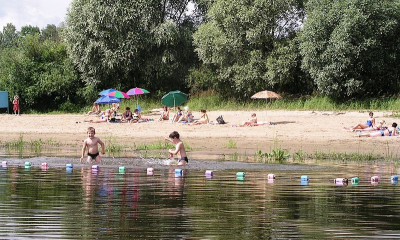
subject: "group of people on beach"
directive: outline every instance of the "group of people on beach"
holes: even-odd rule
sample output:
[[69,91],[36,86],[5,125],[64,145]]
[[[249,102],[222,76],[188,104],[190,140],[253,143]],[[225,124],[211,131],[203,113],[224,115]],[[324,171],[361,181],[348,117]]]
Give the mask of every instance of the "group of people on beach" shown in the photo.
[[369,112],[369,119],[365,122],[367,123],[359,123],[352,127],[344,127],[344,131],[345,130],[358,133],[357,137],[370,137],[391,136],[398,136],[399,134],[399,129],[397,125],[397,123],[393,122],[389,127],[384,125],[386,124],[385,120],[383,120],[379,121],[377,125],[375,120],[373,112]]

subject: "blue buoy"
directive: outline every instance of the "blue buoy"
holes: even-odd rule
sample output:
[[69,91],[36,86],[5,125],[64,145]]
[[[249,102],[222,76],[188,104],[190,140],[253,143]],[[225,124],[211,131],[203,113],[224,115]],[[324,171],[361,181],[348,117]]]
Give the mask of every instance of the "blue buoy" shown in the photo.
[[236,176],[239,178],[239,177],[243,177],[244,178],[246,173],[244,172],[237,172]]
[[307,180],[301,180],[301,185],[308,185],[309,183],[309,181]]
[[73,168],[73,164],[69,163],[71,164],[66,164],[66,168]]
[[31,162],[25,162],[25,164],[24,164],[26,168],[29,168],[31,166]]
[[307,175],[303,175],[302,177],[301,175],[301,181],[309,181],[309,177]]
[[352,185],[358,185],[359,183],[359,178],[358,177],[355,177],[351,178],[351,181]]
[[183,170],[181,169],[175,169],[175,176],[178,177],[182,176],[183,174]]
[[391,184],[393,185],[397,185],[398,184],[398,180],[391,180]]
[[397,175],[393,175],[392,177],[391,175],[391,180],[399,181],[398,180],[398,176]]

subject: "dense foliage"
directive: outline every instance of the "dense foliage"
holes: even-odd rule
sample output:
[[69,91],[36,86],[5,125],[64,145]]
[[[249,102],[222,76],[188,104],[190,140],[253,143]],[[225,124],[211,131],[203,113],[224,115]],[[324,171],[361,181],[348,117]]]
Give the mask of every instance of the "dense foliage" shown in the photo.
[[396,96],[400,89],[399,79],[400,49],[400,2],[396,0],[273,0],[94,0],[74,0],[67,14],[66,23],[58,27],[50,25],[43,29],[28,25],[18,31],[12,23],[7,24],[0,33],[0,90],[10,91],[10,96],[20,95],[24,109],[41,110],[69,110],[89,103],[95,99],[99,91],[108,88],[116,88],[124,91],[134,87],[140,87],[150,90],[152,98],[157,99],[166,92],[177,89],[192,93],[215,92],[224,98],[246,100],[255,92],[267,89],[290,95],[316,95],[340,102],[367,97]]
[[309,72],[320,92],[337,99],[344,99],[352,97],[359,98],[366,96],[381,96],[387,94],[396,94],[399,90],[400,43],[400,2],[392,0],[339,0],[335,1],[325,0],[309,0],[307,7],[307,19],[300,37],[303,68]]
[[68,43],[70,55],[89,89],[102,89],[110,87],[114,87],[124,90],[134,87],[146,88],[152,92],[158,91],[162,92],[185,88],[185,78],[189,69],[197,60],[192,45],[192,34],[194,30],[194,24],[185,14],[189,0],[128,0],[124,1],[114,0],[97,1],[75,0],[69,10],[65,37]]
[[[77,73],[74,69],[71,61],[68,56],[65,43],[54,41],[56,38],[40,34],[50,28],[54,29],[54,25],[50,25],[41,31],[36,27],[28,26],[22,27],[21,32],[17,32],[12,24],[8,24],[4,29],[2,35],[6,36],[1,43],[0,56],[0,89],[8,91],[10,99],[15,95],[19,96],[24,112],[28,109],[33,109],[41,111],[54,110],[65,110],[67,111],[76,110],[76,104],[82,104],[78,97],[79,90],[83,85],[79,80]],[[54,31],[52,36],[55,36]]]

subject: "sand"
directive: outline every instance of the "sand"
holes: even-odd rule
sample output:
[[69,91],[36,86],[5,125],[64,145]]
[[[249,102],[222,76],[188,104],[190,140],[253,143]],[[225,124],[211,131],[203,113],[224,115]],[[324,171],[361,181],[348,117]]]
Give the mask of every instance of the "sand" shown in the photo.
[[[269,152],[275,148],[287,149],[291,154],[300,150],[307,153],[323,152],[370,153],[394,156],[399,156],[399,137],[358,138],[356,133],[346,131],[342,128],[352,126],[360,122],[364,123],[368,118],[368,112],[332,112],[310,111],[268,111],[268,120],[274,124],[270,125],[247,127],[238,127],[242,122],[250,118],[252,111],[208,111],[209,119],[214,121],[221,114],[228,123],[224,125],[212,124],[195,126],[167,121],[157,122],[158,114],[145,114],[143,117],[155,120],[137,124],[119,123],[87,123],[83,121],[96,118],[80,114],[39,115],[33,114],[23,114],[19,116],[0,114],[0,142],[6,142],[18,139],[21,134],[25,140],[51,140],[64,144],[68,144],[80,148],[83,141],[86,137],[86,131],[89,126],[93,126],[96,130],[96,136],[102,139],[113,139],[115,143],[128,145],[153,143],[162,140],[175,130],[179,132],[183,141],[191,147],[191,157],[197,156],[214,158],[218,155],[235,153],[253,155],[256,151]],[[376,121],[384,119],[388,125],[399,120],[392,116],[392,112],[375,112]],[[266,111],[256,111],[259,121],[266,121]],[[228,141],[237,144],[232,148],[228,148]],[[200,112],[194,112],[195,118],[200,116]]]

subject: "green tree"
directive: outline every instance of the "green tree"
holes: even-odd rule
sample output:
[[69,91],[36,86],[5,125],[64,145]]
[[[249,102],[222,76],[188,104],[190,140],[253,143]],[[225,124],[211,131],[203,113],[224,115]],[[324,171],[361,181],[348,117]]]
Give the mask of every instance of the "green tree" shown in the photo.
[[18,48],[8,48],[3,50],[0,55],[0,88],[10,92],[10,96],[19,95],[24,111],[31,109],[43,111],[52,110],[75,110],[77,109],[68,109],[64,106],[73,106],[72,103],[76,104],[80,104],[78,96],[80,89],[83,85],[80,81],[71,61],[68,57],[65,43],[59,43],[51,41],[40,42],[38,34],[32,35],[28,35],[19,42]]
[[189,0],[130,0],[124,1],[112,0],[100,1],[74,0],[68,13],[64,35],[68,43],[68,47],[71,58],[77,67],[88,87],[97,89],[112,87],[127,89],[135,86],[148,88],[150,90],[170,90],[185,86],[185,77],[189,69],[197,59],[193,51],[192,43],[193,23],[185,14]]
[[60,41],[60,39],[58,29],[54,24],[48,24],[45,28],[41,30],[41,39],[42,41],[49,40],[56,41],[56,42]]
[[7,25],[3,27],[1,46],[3,48],[8,48],[13,47],[17,45],[19,36],[16,30],[16,28],[12,23],[8,23]]
[[26,26],[21,27],[20,37],[21,36],[25,36],[29,34],[31,35],[40,34],[40,30],[39,27],[28,25]]
[[383,0],[379,1],[369,0],[339,0],[335,1],[325,0],[309,0],[307,7],[307,17],[300,39],[300,47],[303,58],[302,66],[311,76],[314,80],[319,92],[333,97],[337,99],[347,99],[353,97],[376,96],[397,93],[399,89],[400,38],[400,2],[393,0]]
[[206,64],[213,65],[216,69],[221,88],[220,90],[239,97],[247,98],[256,91],[274,87],[276,81],[269,80],[267,61],[277,42],[281,42],[287,39],[297,31],[301,22],[303,15],[302,1],[288,0],[278,0],[274,1],[264,0],[215,0],[207,15],[207,22],[199,26],[198,30],[194,35],[194,41],[199,58]]

